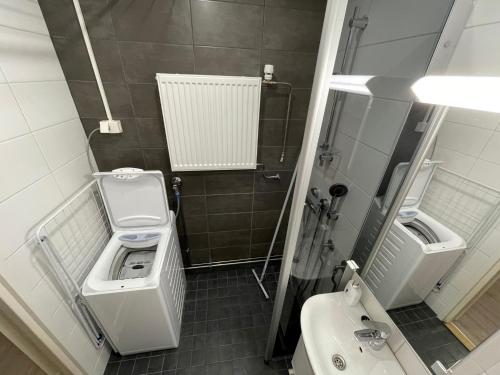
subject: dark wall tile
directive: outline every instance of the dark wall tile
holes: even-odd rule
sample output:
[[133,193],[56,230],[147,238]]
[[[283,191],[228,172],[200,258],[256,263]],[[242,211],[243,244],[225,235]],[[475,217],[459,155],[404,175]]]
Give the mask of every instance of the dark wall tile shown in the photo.
[[144,158],[146,169],[151,170],[158,170],[162,171],[166,176],[170,171],[170,164],[168,154],[168,150],[165,148],[144,148],[143,151]]
[[251,213],[242,213],[240,214],[226,214],[208,215],[209,232],[225,231],[246,229],[250,228],[251,222]]
[[250,244],[251,232],[250,230],[242,230],[238,231],[225,231],[210,233],[209,235],[211,248],[218,247],[224,247],[242,245],[246,245]]
[[310,52],[316,52],[318,48],[322,29],[323,13],[310,11],[280,8],[266,8],[265,13],[265,20],[263,44],[263,48],[269,49]]
[[115,28],[117,39],[121,41],[133,41],[160,42],[178,44],[192,44],[192,35],[190,13],[189,0],[143,0],[139,1],[133,0],[112,0],[112,17]]
[[211,260],[216,262],[219,261],[224,261],[249,258],[250,254],[250,245],[246,246],[239,246],[220,248],[212,248],[210,252],[211,252]]
[[194,41],[196,45],[246,48],[260,48],[261,34],[263,11],[263,7],[250,5],[210,1],[192,0],[192,4],[194,36]]
[[[265,87],[262,89],[261,100],[261,119],[285,119],[288,106],[288,88],[282,87],[277,87]],[[290,113],[290,119],[306,119],[311,89],[292,89],[292,97]]]
[[[62,0],[58,1],[50,0],[40,0],[39,3],[51,36],[73,37],[80,34],[80,30],[72,0]],[[111,39],[115,36],[110,15],[110,3],[106,0],[99,1],[91,0],[81,0],[80,3],[90,38],[107,39]]]
[[114,169],[126,167],[132,167],[144,169],[145,166],[142,154],[142,150],[137,148],[129,149],[108,149],[104,148],[99,150],[99,152],[95,152],[94,155],[100,171],[110,171]]
[[[276,228],[267,228],[263,229],[253,229],[252,232],[252,244],[263,243],[270,243],[272,240],[274,235],[275,229]],[[275,240],[279,242],[284,241],[286,233],[287,232],[280,229]]]
[[[66,78],[68,80],[96,81],[92,68],[84,42],[81,37],[75,38],[69,38],[53,37],[53,43],[55,48]],[[124,81],[120,56],[117,42],[110,40],[98,40],[92,40],[92,46],[103,82],[120,82]]]
[[136,116],[141,117],[161,118],[162,116],[161,108],[157,86],[158,85],[152,84],[130,84],[129,86],[135,113]]
[[252,208],[252,194],[235,194],[231,195],[211,195],[207,196],[207,210],[209,214],[226,213],[230,213],[251,212]]
[[266,7],[278,7],[294,9],[314,10],[319,11],[324,11],[326,7],[327,0],[306,0],[308,1],[300,0],[266,0]]
[[157,73],[194,73],[194,58],[192,46],[177,46],[154,43],[124,42],[120,42],[119,46],[123,61],[123,67],[127,82],[134,83],[156,83],[155,77]]
[[139,142],[142,147],[159,147],[166,148],[167,146],[165,131],[162,119],[152,118],[137,118],[137,128],[138,132]]
[[204,181],[205,177],[203,174],[199,174],[195,172],[172,172],[172,176],[179,176],[182,180],[182,192],[183,196],[190,195],[205,195]]
[[278,210],[282,208],[284,200],[286,193],[284,192],[272,192],[268,193],[254,193],[254,211]]
[[209,248],[209,242],[208,233],[200,233],[196,234],[190,234],[188,240],[189,244],[189,248],[192,250],[207,249]]
[[199,250],[192,250],[190,253],[190,258],[191,262],[193,265],[197,264],[208,263],[210,262],[210,253],[209,249],[201,249]]
[[259,162],[264,164],[266,170],[293,170],[300,152],[300,147],[286,147],[285,152],[285,157],[283,163],[280,162],[280,158],[282,151],[282,147],[259,147],[258,152],[258,158]]
[[[68,83],[80,117],[93,118],[104,118],[105,114],[104,108],[97,86],[96,82],[70,81]],[[105,83],[104,87],[113,116],[117,118],[129,118],[133,116],[129,93],[126,85],[118,83]]]
[[183,196],[182,199],[182,207],[183,213],[186,217],[191,216],[206,215],[206,207],[205,196]]
[[209,174],[205,177],[206,193],[210,195],[215,194],[249,193],[253,192],[253,172],[240,172],[231,172],[217,173],[217,172]]
[[260,76],[260,53],[258,49],[244,49],[232,48],[210,47],[200,47],[196,46],[194,50],[196,65],[196,74],[202,74],[256,76]]
[[186,217],[185,220],[186,231],[188,235],[188,241],[191,234],[208,232],[207,231],[207,217],[205,216],[194,216],[190,217]]
[[[290,184],[291,179],[293,172],[291,171],[266,171],[262,172],[255,172],[255,192],[266,192],[283,191],[287,191]],[[279,174],[281,180],[270,180],[265,178],[264,176],[270,176]]]
[[[123,133],[115,134],[103,134],[99,132],[95,132],[91,140],[91,145],[94,149],[109,148],[139,148],[139,143],[137,134],[136,119],[121,119],[121,124],[123,129]],[[81,120],[84,128],[87,135],[93,130],[99,127],[99,123],[100,119],[96,119],[82,118]]]
[[265,228],[274,228],[277,224],[280,215],[280,211],[264,211],[260,212],[254,212],[252,218],[252,229]]
[[293,85],[294,88],[308,88],[312,87],[315,69],[317,54],[315,53],[308,53],[268,50],[263,50],[262,55],[262,59],[263,63],[272,62],[273,65],[276,72],[275,79],[280,81],[289,82]]
[[[272,120],[268,119],[260,121],[259,128],[259,145],[266,146],[282,146],[283,142],[285,125],[286,119],[280,119]],[[305,128],[305,119],[297,120],[289,120],[286,143],[287,146],[301,146]]]
[[[270,243],[261,243],[257,244],[252,244],[251,247],[251,257],[263,257],[267,256],[270,247]],[[283,253],[283,249],[284,243],[282,242],[276,242],[273,247],[272,255],[278,255]]]

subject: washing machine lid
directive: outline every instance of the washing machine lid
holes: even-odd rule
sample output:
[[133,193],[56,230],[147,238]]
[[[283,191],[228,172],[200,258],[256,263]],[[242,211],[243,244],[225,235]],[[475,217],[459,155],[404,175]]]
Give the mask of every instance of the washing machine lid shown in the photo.
[[[420,170],[415,179],[402,205],[401,210],[415,209],[419,207],[434,172],[436,165],[441,162],[437,162],[426,159],[423,163]],[[388,209],[394,198],[401,184],[407,173],[409,166],[408,161],[403,163],[400,163],[395,167],[384,198],[384,209]]]
[[164,180],[163,175],[161,171],[143,171],[142,169],[130,168],[115,169],[111,172],[102,172],[94,173],[94,176],[97,180],[99,187],[113,230],[141,229],[145,229],[168,225],[170,221],[169,209]]

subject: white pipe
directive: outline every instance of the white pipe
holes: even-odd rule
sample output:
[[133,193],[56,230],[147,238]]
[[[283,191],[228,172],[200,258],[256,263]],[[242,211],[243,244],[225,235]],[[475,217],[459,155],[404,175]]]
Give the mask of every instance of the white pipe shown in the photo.
[[88,33],[82,11],[80,5],[79,0],[73,0],[73,2],[80,26],[89,57],[93,70],[97,83],[101,97],[108,120],[113,120],[104,88],[93,50]]

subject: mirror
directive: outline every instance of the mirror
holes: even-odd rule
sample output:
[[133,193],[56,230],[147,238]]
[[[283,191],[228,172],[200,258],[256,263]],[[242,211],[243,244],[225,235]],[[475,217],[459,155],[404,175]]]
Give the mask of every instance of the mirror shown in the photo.
[[[389,185],[394,170],[400,165],[398,177],[403,178],[406,173],[404,166],[410,162],[426,128],[422,125],[431,114],[431,106],[414,103],[412,98],[393,91],[371,97],[336,92],[332,90],[329,95],[317,148],[316,156],[303,213],[300,232],[279,324],[278,337],[274,349],[275,354],[293,354],[300,336],[300,311],[306,299],[315,294],[337,291],[347,259],[368,259],[369,252],[361,250],[377,235],[391,201],[387,190],[397,189],[397,184]],[[411,0],[353,0],[349,2],[334,70],[335,73],[389,77],[404,80],[409,84],[426,74],[454,0],[426,0],[418,2]],[[347,187],[346,195],[337,194],[339,185]],[[363,237],[368,226],[372,231]]]
[[[417,175],[411,189],[379,250],[363,274],[363,279],[428,367],[438,359],[448,368],[462,358],[500,328],[500,147],[500,134],[496,131],[500,118],[498,114],[451,108],[442,124],[432,149]],[[391,180],[399,179],[394,173]]]

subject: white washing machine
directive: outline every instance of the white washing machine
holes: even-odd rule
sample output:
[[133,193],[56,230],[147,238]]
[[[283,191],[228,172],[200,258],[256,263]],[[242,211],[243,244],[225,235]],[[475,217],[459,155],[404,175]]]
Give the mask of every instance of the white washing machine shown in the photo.
[[95,174],[113,232],[112,237],[86,279],[83,286],[83,294],[90,308],[99,322],[114,349],[123,355],[177,347],[179,343],[181,321],[186,283],[175,222],[175,215],[169,210],[163,175],[160,171],[147,171],[129,169]]
[[[390,309],[417,304],[423,301],[439,281],[455,263],[466,247],[466,243],[463,238],[433,218],[418,209],[432,177],[436,163],[426,160],[418,174],[397,217],[366,275],[366,281],[372,291],[385,309]],[[384,207],[385,211],[392,201],[402,179],[406,174],[408,163],[401,163],[395,169],[387,190]]]

